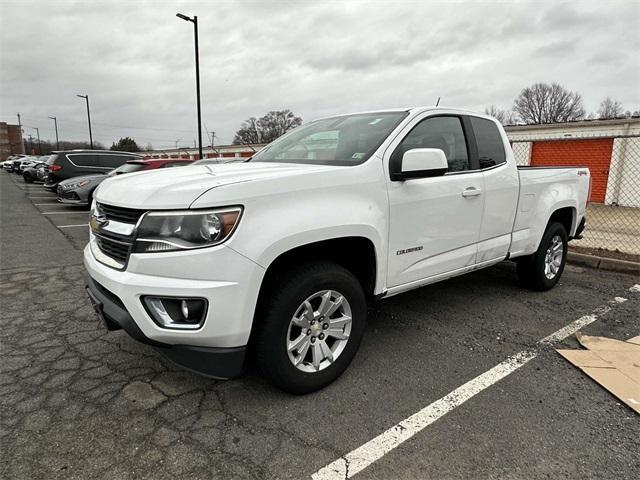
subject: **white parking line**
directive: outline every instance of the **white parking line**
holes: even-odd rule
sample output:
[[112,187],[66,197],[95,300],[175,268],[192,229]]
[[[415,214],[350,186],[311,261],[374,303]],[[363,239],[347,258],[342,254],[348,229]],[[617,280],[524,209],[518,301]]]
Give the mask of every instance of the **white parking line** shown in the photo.
[[73,211],[65,211],[45,212],[41,212],[41,214],[46,215],[65,214],[83,214],[88,215],[88,212],[84,211],[75,211],[71,210]]
[[34,205],[39,206],[68,206],[62,203],[34,203]]
[[52,196],[32,196],[26,197],[31,200],[36,199],[52,199],[57,197],[54,195],[50,195]]
[[[482,374],[462,385],[440,399],[402,421],[368,442],[319,470],[312,475],[312,480],[329,480],[350,478],[357,474],[413,436],[474,396],[507,376],[537,357],[539,352],[534,349],[519,352]],[[617,297],[606,305],[595,309],[593,313],[580,318],[539,341],[540,345],[562,340],[587,325],[595,321],[598,317],[611,310],[611,306],[627,301],[621,297]],[[634,285],[629,291],[640,292],[640,285]]]
[[64,228],[81,227],[85,227],[89,225],[87,224],[78,224],[74,225],[57,225],[57,228]]

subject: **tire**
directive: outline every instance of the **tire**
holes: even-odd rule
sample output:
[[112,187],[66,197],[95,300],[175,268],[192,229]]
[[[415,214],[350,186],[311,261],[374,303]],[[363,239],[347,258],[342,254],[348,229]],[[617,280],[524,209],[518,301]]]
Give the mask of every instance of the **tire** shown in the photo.
[[[267,380],[284,391],[294,394],[306,394],[323,388],[341,375],[351,362],[360,344],[365,328],[367,310],[365,296],[361,285],[351,272],[333,262],[317,261],[293,268],[275,280],[263,293],[257,316],[255,352],[258,366]],[[289,352],[287,345],[297,343],[296,339],[303,343],[300,347]],[[344,297],[341,304],[333,313],[330,308],[336,305],[339,296]],[[338,325],[349,316],[351,317],[350,325]],[[327,297],[326,308],[322,310],[322,300]],[[332,363],[327,354],[327,348],[331,350]],[[349,338],[341,340],[333,336],[344,337],[345,333]],[[318,358],[324,359],[316,363],[314,348]],[[301,322],[307,326],[301,327],[294,322]],[[304,306],[306,300],[311,309]],[[308,316],[310,309],[314,313]],[[297,367],[294,361],[300,362]]]
[[[543,236],[537,251],[532,255],[521,258],[517,260],[517,272],[520,283],[527,288],[538,291],[545,291],[554,287],[559,280],[562,274],[566,263],[568,236],[566,231],[563,225],[559,223],[550,223]],[[559,244],[562,248],[560,255],[555,254],[555,261],[551,262],[553,255],[552,249],[556,250]]]
[[27,183],[34,183],[34,180],[32,176],[26,173],[24,173],[23,176],[24,182]]

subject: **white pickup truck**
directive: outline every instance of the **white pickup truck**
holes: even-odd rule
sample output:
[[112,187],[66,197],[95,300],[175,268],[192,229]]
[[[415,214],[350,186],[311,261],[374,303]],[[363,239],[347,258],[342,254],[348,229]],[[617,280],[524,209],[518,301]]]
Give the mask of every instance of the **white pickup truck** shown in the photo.
[[241,163],[195,166],[115,177],[103,182],[96,193],[90,219],[90,241],[84,252],[88,294],[108,329],[123,329],[136,339],[154,346],[168,358],[187,369],[216,378],[240,376],[249,352],[264,375],[278,387],[295,394],[317,390],[337,378],[354,358],[365,329],[367,300],[381,299],[510,259],[516,261],[518,277],[525,286],[542,291],[554,287],[564,269],[568,241],[583,231],[591,178],[587,168],[517,168],[506,134],[494,118],[472,112],[442,108],[413,108],[336,116],[313,121],[293,130]]

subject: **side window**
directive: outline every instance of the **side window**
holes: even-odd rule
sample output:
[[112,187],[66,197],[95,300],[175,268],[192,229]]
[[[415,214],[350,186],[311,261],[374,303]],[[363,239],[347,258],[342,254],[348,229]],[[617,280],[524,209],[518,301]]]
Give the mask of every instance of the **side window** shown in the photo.
[[79,167],[98,167],[100,166],[98,162],[98,156],[94,154],[68,154],[67,156],[70,162],[71,162]]
[[123,164],[127,161],[132,159],[132,156],[122,155],[102,154],[104,155],[100,155],[100,166],[111,169],[116,168]]
[[463,128],[460,118],[451,116],[444,116],[440,117],[429,117],[418,123],[396,148],[393,153],[390,160],[390,171],[400,171],[402,157],[406,151],[418,148],[434,148],[441,149],[445,154],[448,164],[448,172],[458,172],[470,169],[469,158]]
[[492,167],[506,162],[504,146],[503,141],[498,128],[494,122],[486,119],[475,117],[470,117],[471,123],[474,132],[478,150],[479,164],[481,169]]

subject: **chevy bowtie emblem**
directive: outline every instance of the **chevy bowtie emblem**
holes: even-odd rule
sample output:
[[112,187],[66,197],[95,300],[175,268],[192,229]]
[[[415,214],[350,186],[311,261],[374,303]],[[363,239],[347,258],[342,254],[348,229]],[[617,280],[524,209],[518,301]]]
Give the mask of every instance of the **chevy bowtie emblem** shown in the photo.
[[107,225],[109,221],[106,217],[101,215],[97,216],[92,215],[89,223],[92,231],[97,231],[98,229],[103,227]]

